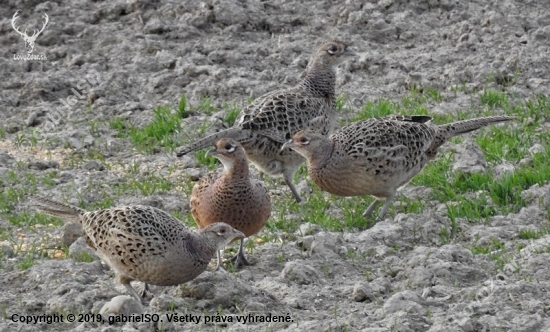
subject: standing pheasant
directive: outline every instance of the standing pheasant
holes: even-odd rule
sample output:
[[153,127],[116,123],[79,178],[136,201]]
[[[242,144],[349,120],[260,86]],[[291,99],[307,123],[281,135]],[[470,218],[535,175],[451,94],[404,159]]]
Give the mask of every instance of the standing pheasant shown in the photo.
[[383,218],[398,189],[410,181],[428,162],[436,157],[438,148],[450,138],[458,135],[476,130],[484,126],[514,119],[513,117],[503,116],[485,117],[455,122],[439,126],[430,123],[431,118],[427,116],[389,116],[382,118],[374,118],[361,121],[346,126],[328,138],[309,130],[299,131],[282,147],[295,150],[307,159],[309,173],[314,182],[322,189],[335,195],[346,196],[372,195],[378,198],[365,211],[364,216],[371,217],[375,208],[385,198],[385,203],[377,218]]
[[169,214],[161,210],[148,206],[137,205],[105,209],[89,212],[73,206],[60,203],[38,196],[32,196],[32,204],[40,211],[67,221],[80,223],[84,231],[84,238],[88,246],[95,250],[98,256],[114,270],[118,281],[141,303],[141,298],[129,283],[134,280],[145,282],[145,290],[148,284],[167,286],[177,285],[192,280],[205,270],[214,254],[236,238],[243,238],[245,234],[224,223],[215,223],[195,233]]
[[[217,221],[222,220],[242,232],[248,237],[260,231],[266,223],[271,213],[271,200],[268,191],[260,181],[249,179],[249,168],[244,149],[238,142],[228,138],[221,138],[215,145],[214,149],[208,151],[207,155],[213,156],[221,161],[225,165],[222,173],[214,171],[206,175],[194,186],[190,200],[191,212],[198,226],[204,228]],[[249,264],[245,258],[243,250],[243,239],[241,239],[238,253],[234,258],[236,267]],[[218,259],[217,268],[221,267],[221,256],[218,251]]]
[[350,56],[355,54],[347,44],[339,40],[332,40],[324,43],[320,46],[309,63],[307,72],[303,81],[296,86],[288,89],[268,93],[258,98],[242,111],[233,127],[211,135],[182,149],[177,156],[181,156],[212,145],[220,138],[225,137],[231,138],[241,143],[245,150],[248,158],[263,174],[274,176],[282,175],[297,202],[302,201],[292,181],[295,172],[305,160],[298,154],[289,150],[281,151],[281,147],[296,131],[306,128],[312,128],[323,134],[327,134],[333,131],[336,125],[335,80],[337,66]]

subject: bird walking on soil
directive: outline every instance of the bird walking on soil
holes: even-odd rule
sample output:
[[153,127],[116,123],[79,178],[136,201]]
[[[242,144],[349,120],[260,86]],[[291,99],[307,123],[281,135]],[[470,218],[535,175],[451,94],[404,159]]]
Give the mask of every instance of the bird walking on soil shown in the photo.
[[233,127],[208,136],[180,150],[177,155],[181,156],[211,146],[219,139],[223,137],[229,137],[241,143],[245,150],[248,158],[262,173],[272,176],[282,176],[297,202],[302,201],[293,183],[293,175],[304,161],[303,157],[291,150],[282,151],[281,147],[296,131],[306,128],[313,128],[323,134],[328,134],[334,130],[336,125],[336,100],[335,89],[336,67],[355,53],[347,44],[339,40],[330,40],[322,44],[317,50],[310,61],[305,77],[298,85],[294,87],[265,94],[255,100],[241,112]]
[[373,118],[353,123],[344,127],[329,137],[324,136],[311,130],[303,130],[296,133],[283,147],[293,149],[307,159],[308,171],[314,182],[323,190],[338,196],[352,196],[371,195],[377,198],[365,211],[364,216],[371,217],[376,207],[385,199],[385,202],[377,218],[382,220],[398,189],[410,181],[428,162],[436,157],[438,148],[450,138],[465,133],[473,131],[485,126],[514,119],[514,117],[502,116],[484,117],[450,123],[443,125],[433,125],[429,116],[389,116],[382,118]]
[[169,214],[159,209],[148,206],[136,205],[97,210],[88,212],[75,206],[60,203],[38,196],[33,196],[30,204],[40,211],[68,222],[75,222],[82,225],[84,232],[83,236],[88,246],[92,248],[102,260],[114,270],[118,281],[141,303],[141,297],[129,283],[134,280],[144,282],[147,291],[147,284],[162,286],[173,286],[192,280],[205,270],[214,254],[235,239],[244,237],[243,233],[224,223],[214,223],[196,233]]
[[[222,138],[215,143],[214,148],[206,153],[220,160],[223,165],[223,172],[214,171],[201,178],[193,188],[190,202],[191,212],[199,228],[204,228],[219,220],[223,220],[228,224],[242,232],[248,237],[260,231],[267,222],[271,213],[271,201],[268,190],[260,181],[251,179],[249,175],[249,168],[244,148],[237,142],[228,138]],[[238,254],[233,258],[236,267],[249,264],[245,258],[243,250],[243,239],[241,239]],[[218,251],[217,270],[221,265],[221,256]]]

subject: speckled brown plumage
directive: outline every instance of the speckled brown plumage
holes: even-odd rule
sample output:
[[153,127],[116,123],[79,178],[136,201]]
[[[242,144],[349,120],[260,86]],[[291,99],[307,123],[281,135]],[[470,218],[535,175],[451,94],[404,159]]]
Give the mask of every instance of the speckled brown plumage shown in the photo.
[[204,138],[193,144],[182,149],[177,156],[181,156],[212,145],[220,138],[225,137],[233,138],[242,144],[250,161],[263,173],[272,176],[282,175],[297,202],[302,201],[292,181],[293,175],[304,160],[299,154],[289,150],[281,151],[281,147],[296,131],[306,128],[312,128],[323,134],[328,134],[335,129],[336,104],[335,99],[335,68],[349,56],[354,54],[347,44],[338,40],[331,40],[322,44],[316,52],[309,64],[307,72],[302,82],[293,88],[268,93],[258,98],[250,105],[241,112],[233,127]]
[[76,207],[60,203],[38,196],[33,196],[31,204],[42,212],[58,217],[66,221],[79,222],[85,231],[83,236],[87,244],[96,251],[97,255],[114,270],[118,280],[140,302],[140,297],[129,283],[134,280],[154,285],[165,286],[177,285],[193,279],[203,272],[216,252],[235,239],[245,237],[241,232],[224,223],[215,223],[197,232],[191,230],[169,214],[161,210],[149,206],[137,205],[112,208],[88,212]]
[[[215,171],[207,174],[194,186],[190,200],[191,212],[198,226],[203,228],[217,221],[222,220],[242,232],[248,237],[258,232],[264,227],[271,213],[271,202],[268,190],[260,181],[249,179],[249,169],[245,152],[242,146],[237,142],[228,138],[221,138],[207,154],[218,158],[224,165],[223,172]],[[235,258],[237,268],[240,264],[248,265],[243,252],[243,239],[241,239],[239,251]],[[218,269],[221,264],[221,257],[218,252]]]
[[304,156],[308,161],[308,170],[311,177],[320,188],[330,193],[341,196],[371,195],[379,198],[364,212],[369,218],[382,198],[386,202],[379,214],[380,219],[384,216],[398,188],[404,185],[420,172],[429,160],[435,158],[438,148],[450,137],[469,132],[490,124],[512,120],[514,117],[500,116],[479,118],[451,123],[439,126],[430,123],[431,118],[426,116],[391,116],[383,118],[375,118],[357,122],[344,127],[328,138],[312,131],[300,131],[284,146],[293,149]]

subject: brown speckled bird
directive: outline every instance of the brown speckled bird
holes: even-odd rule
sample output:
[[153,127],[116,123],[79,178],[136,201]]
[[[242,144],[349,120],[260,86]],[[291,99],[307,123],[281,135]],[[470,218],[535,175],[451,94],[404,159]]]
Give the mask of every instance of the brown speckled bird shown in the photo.
[[215,254],[236,238],[243,238],[245,234],[224,223],[214,223],[196,233],[166,212],[149,206],[137,205],[105,209],[88,212],[77,207],[52,201],[39,196],[32,196],[31,204],[40,211],[66,221],[80,223],[84,231],[84,238],[88,246],[95,250],[98,256],[114,270],[118,281],[141,303],[141,297],[129,283],[134,280],[146,283],[144,291],[148,290],[147,284],[162,286],[173,286],[192,280],[204,271]]
[[455,122],[440,126],[431,124],[431,118],[427,116],[389,116],[382,118],[374,118],[356,122],[344,127],[328,138],[309,130],[299,131],[282,148],[292,148],[307,159],[308,171],[314,182],[322,189],[335,195],[346,196],[372,195],[378,198],[365,211],[364,216],[371,217],[375,208],[385,198],[385,203],[377,218],[383,218],[398,189],[410,181],[431,160],[435,158],[439,147],[451,137],[473,131],[487,125],[514,119],[506,116],[485,117]]
[[[191,212],[198,226],[204,228],[217,221],[222,220],[242,232],[248,237],[260,231],[266,223],[271,213],[271,200],[268,191],[260,181],[249,179],[249,169],[245,152],[242,146],[237,142],[228,138],[222,138],[216,142],[213,149],[206,153],[220,160],[224,167],[222,172],[212,172],[203,177],[193,188],[190,202]],[[233,259],[236,267],[249,264],[245,258],[243,250],[243,239],[241,239],[239,251]],[[221,265],[221,256],[218,251],[217,270]]]
[[316,52],[310,62],[304,79],[295,87],[268,93],[259,97],[243,110],[232,128],[218,132],[200,140],[182,149],[177,156],[181,156],[212,145],[220,138],[225,137],[232,138],[241,143],[245,150],[248,158],[262,173],[272,176],[282,176],[297,202],[302,201],[292,181],[294,173],[304,161],[303,157],[290,150],[281,150],[282,145],[297,131],[306,128],[312,128],[323,134],[327,134],[333,131],[336,125],[335,119],[336,113],[335,87],[336,67],[351,55],[355,54],[347,44],[339,40],[332,40],[323,43]]

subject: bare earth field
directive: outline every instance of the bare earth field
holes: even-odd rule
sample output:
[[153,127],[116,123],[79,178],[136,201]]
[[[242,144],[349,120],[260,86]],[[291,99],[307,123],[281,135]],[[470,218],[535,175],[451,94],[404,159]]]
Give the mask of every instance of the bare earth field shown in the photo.
[[[550,2],[546,0],[388,0],[346,1],[248,0],[66,1],[4,0],[0,12],[0,331],[431,331],[550,331]],[[266,228],[248,240],[246,254],[253,265],[242,269],[203,273],[197,279],[177,287],[153,287],[148,307],[122,296],[126,290],[114,281],[114,273],[88,250],[74,227],[29,209],[27,195],[35,193],[90,210],[126,204],[146,204],[164,209],[194,228],[188,205],[191,189],[200,176],[221,166],[202,152],[180,158],[174,156],[179,147],[231,125],[238,111],[260,94],[297,84],[313,51],[324,40],[334,37],[351,43],[359,55],[339,67],[337,89],[341,123],[392,113],[432,115],[436,124],[485,115],[515,115],[517,120],[465,135],[444,145],[438,158],[402,190],[385,219],[377,223],[361,216],[372,197],[339,198],[320,191],[302,168],[295,177],[306,203],[298,205],[280,179],[265,179],[273,200],[273,214]],[[40,29],[45,12],[50,21],[37,39],[33,54],[45,56],[46,60],[26,61],[14,59],[14,55],[25,55],[25,43],[12,27],[12,17],[19,9],[19,31]],[[159,322],[98,323],[96,314],[108,303],[112,319],[150,313]],[[16,315],[34,317],[64,317],[63,323],[22,323]],[[67,322],[69,314],[82,315],[83,322]],[[174,322],[175,315],[185,320],[192,316],[200,322]],[[225,258],[237,251],[234,243],[225,251]],[[267,321],[276,314],[286,318],[281,322]]]

